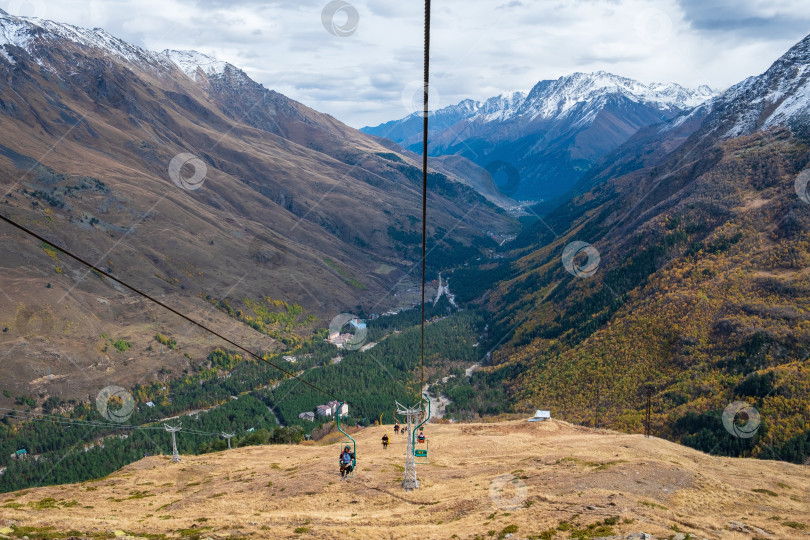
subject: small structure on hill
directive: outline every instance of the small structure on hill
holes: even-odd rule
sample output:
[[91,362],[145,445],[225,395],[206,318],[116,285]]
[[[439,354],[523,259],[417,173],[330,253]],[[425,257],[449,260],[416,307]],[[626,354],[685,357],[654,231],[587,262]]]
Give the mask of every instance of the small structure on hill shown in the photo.
[[327,416],[331,416],[332,414],[332,410],[330,406],[326,405],[318,405],[316,408],[316,413],[320,416],[326,417]]
[[348,410],[349,412],[348,404],[344,403],[341,403],[337,401],[331,401],[326,405],[330,408],[333,415],[338,415],[338,414],[342,417],[348,416]]
[[315,413],[314,413],[310,411],[306,412],[303,412],[298,415],[299,418],[307,421],[314,422],[315,418]]
[[180,462],[181,460],[177,447],[176,442],[176,433],[182,429],[181,423],[176,426],[171,426],[167,424],[164,424],[164,429],[172,435],[172,442],[173,450],[171,462]]
[[535,422],[548,420],[551,418],[550,411],[546,410],[536,410],[535,416],[527,420],[530,422]]
[[227,439],[228,449],[229,450],[231,450],[231,438],[232,438],[236,435],[234,434],[223,433],[225,432],[221,433],[221,436]]

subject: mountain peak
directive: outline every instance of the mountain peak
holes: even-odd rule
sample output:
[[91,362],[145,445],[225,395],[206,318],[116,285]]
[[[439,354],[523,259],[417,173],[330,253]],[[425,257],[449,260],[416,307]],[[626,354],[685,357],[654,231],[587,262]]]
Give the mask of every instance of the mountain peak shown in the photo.
[[[691,90],[674,83],[647,84],[604,71],[590,73],[576,72],[551,80],[540,80],[529,92],[509,91],[482,101],[464,100],[455,105],[436,110],[432,118],[429,152],[433,155],[454,154],[469,158],[483,168],[497,162],[506,162],[517,170],[521,178],[519,189],[510,194],[530,201],[558,197],[577,181],[591,164],[624,142],[640,128],[668,120],[696,107],[716,94],[707,86]],[[364,132],[388,138],[410,150],[421,151],[422,122],[417,114],[373,127],[362,128]]]
[[491,121],[503,121],[520,116],[549,119],[565,114],[579,103],[594,102],[606,94],[620,94],[636,102],[641,102],[666,111],[691,109],[703,103],[717,94],[706,84],[693,91],[675,83],[655,83],[647,85],[632,79],[600,70],[592,73],[577,72],[562,76],[555,80],[541,80],[527,93],[520,91],[508,91],[480,102],[468,99],[435,112],[439,115],[452,115],[460,119]]
[[663,111],[685,110],[698,106],[716,94],[707,86],[703,86],[696,90],[687,89],[675,83],[655,83],[648,85],[632,79],[603,71],[598,71],[591,73],[578,72],[555,79],[541,81],[533,88],[518,114],[536,118],[550,119],[566,114],[580,103],[597,103],[607,96],[614,94],[623,96],[631,101],[643,103]]
[[750,77],[729,89],[714,100],[712,113],[707,123],[710,130],[720,129],[723,137],[729,138],[747,135],[759,130],[780,126],[791,126],[795,120],[802,120],[807,117],[810,106],[810,34],[795,45],[769,67],[765,73],[756,77]]
[[231,73],[235,74],[237,83],[247,78],[242,71],[228,63],[197,51],[189,50],[165,50],[161,53],[152,52],[131,44],[116,37],[101,28],[89,29],[32,17],[19,17],[0,10],[0,54],[10,62],[14,62],[13,54],[2,46],[17,46],[38,58],[42,57],[35,49],[53,46],[64,48],[64,40],[80,46],[100,50],[104,53],[139,66],[147,65],[157,69],[165,69],[173,64],[193,80],[198,81],[201,72],[205,77],[221,76]]
[[202,71],[206,76],[219,75],[223,75],[230,64],[219,60],[211,56],[192,50],[172,50],[166,49],[161,54],[170,60],[192,79],[197,80],[199,71]]
[[[3,12],[0,16],[0,46],[17,46],[36,57],[39,63],[48,65],[47,57],[49,48],[63,49],[67,41],[83,48],[99,50],[106,54],[139,66],[146,65],[159,66],[161,62],[157,55],[114,36],[101,28],[89,29],[33,17],[16,16]],[[3,55],[12,62],[14,61],[7,49]]]
[[801,57],[806,60],[810,59],[810,35],[808,35],[791,48],[782,58],[797,58]]
[[517,109],[526,99],[526,93],[519,91],[508,91],[494,97],[489,98],[481,104],[476,114],[482,117],[487,121],[504,119],[514,114]]

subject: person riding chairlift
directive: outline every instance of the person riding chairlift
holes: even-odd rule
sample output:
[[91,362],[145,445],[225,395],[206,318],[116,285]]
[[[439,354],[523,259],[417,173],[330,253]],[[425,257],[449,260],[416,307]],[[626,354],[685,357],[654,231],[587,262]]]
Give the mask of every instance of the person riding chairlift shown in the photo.
[[389,441],[389,437],[387,433],[383,435],[382,440],[382,444],[384,449],[387,449],[388,447]]
[[400,429],[399,423],[397,422],[394,427],[393,429],[394,429],[395,434],[398,434]]
[[339,461],[340,465],[341,480],[343,480],[352,472],[353,468],[352,463],[353,463],[354,455],[350,450],[350,446],[346,445],[340,455]]
[[420,428],[420,431],[417,437],[417,441],[420,445],[421,444],[425,443],[426,438],[423,432],[423,428]]

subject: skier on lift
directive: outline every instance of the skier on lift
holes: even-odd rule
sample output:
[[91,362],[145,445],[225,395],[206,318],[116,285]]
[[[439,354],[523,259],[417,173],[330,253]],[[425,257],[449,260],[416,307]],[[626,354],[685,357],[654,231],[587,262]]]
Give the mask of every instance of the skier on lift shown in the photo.
[[354,454],[350,451],[350,447],[346,445],[340,455],[339,461],[340,465],[341,481],[345,480],[352,471],[353,467]]

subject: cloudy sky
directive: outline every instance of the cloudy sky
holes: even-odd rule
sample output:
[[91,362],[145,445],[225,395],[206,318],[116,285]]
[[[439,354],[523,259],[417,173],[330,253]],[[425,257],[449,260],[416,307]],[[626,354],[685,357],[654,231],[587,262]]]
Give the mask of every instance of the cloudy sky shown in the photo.
[[[445,106],[467,98],[482,99],[511,90],[528,90],[540,80],[557,78],[571,72],[604,70],[646,82],[677,82],[686,86],[706,84],[718,90],[761,72],[792,45],[810,33],[810,10],[806,0],[433,0],[431,50],[432,105]],[[238,65],[259,82],[358,128],[405,116],[419,106],[419,91],[422,75],[423,3],[387,0],[231,0],[0,0],[0,5],[12,14],[36,16],[83,26],[99,27],[149,50],[194,49]]]

